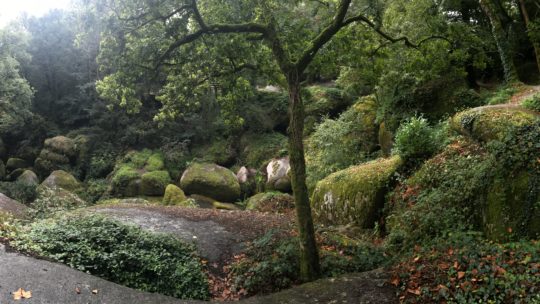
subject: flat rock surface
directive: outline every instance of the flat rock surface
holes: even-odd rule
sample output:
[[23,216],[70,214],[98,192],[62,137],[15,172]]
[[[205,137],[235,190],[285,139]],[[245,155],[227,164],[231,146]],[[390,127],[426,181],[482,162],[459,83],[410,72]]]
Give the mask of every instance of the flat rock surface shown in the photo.
[[330,304],[354,303],[355,304],[382,304],[399,303],[396,293],[396,289],[392,287],[387,283],[389,280],[387,274],[381,270],[375,270],[369,272],[350,274],[338,278],[324,279],[302,285],[277,293],[266,296],[250,298],[240,302],[247,304],[298,304],[307,303]]
[[231,211],[176,207],[150,206],[127,204],[116,204],[118,205],[100,206],[88,210],[100,213],[126,223],[134,224],[146,230],[163,233],[171,234],[187,242],[194,243],[200,256],[212,263],[226,261],[242,250],[246,242],[250,241],[263,235],[269,230],[273,228],[286,225],[291,223],[290,217],[279,215],[240,211]]
[[[34,258],[11,252],[6,252],[5,246],[0,244],[0,303],[5,304],[17,303],[32,304],[60,304],[67,303],[71,304],[82,303],[118,304],[155,303],[203,303],[199,301],[183,301],[173,298],[157,294],[146,293],[128,288],[90,275],[70,268],[64,265]],[[12,293],[20,288],[32,292],[32,298],[18,301],[13,300]],[[91,290],[97,290],[97,294],[93,294]],[[75,291],[79,287],[80,295]]]

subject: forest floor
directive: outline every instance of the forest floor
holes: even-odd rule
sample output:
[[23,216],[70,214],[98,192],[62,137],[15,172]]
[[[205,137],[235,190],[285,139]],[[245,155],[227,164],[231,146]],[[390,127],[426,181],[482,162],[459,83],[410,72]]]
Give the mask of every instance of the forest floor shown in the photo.
[[538,86],[525,86],[517,93],[513,95],[509,102],[511,104],[520,104],[525,100],[540,92],[540,85],[536,85]]
[[[201,257],[206,260],[210,279],[214,281],[213,300],[222,299],[221,294],[227,290],[228,286],[226,267],[233,257],[244,249],[248,242],[265,234],[271,228],[286,228],[294,222],[292,215],[284,215],[237,211],[227,211],[127,204],[92,207],[83,211],[100,213],[124,222],[128,222],[150,231],[169,234],[195,244]],[[204,303],[199,301],[184,301],[156,294],[141,292],[106,281],[60,264],[12,252],[0,244],[0,303],[20,303],[13,300],[12,292],[22,288],[32,292],[32,298],[24,299],[22,303],[118,303]],[[357,274],[351,274],[335,279],[326,279],[295,287],[285,291],[266,296],[256,296],[239,302],[252,304],[265,303],[393,303],[397,302],[395,289],[388,284],[388,274],[381,270]]]

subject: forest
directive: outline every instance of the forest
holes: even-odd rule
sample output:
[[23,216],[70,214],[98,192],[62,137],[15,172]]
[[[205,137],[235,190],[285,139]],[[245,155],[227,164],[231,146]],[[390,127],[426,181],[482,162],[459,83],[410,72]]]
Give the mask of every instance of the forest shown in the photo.
[[243,303],[540,303],[540,0],[73,0],[68,10],[55,9],[42,16],[23,15],[0,29],[0,303],[197,303],[231,301]]

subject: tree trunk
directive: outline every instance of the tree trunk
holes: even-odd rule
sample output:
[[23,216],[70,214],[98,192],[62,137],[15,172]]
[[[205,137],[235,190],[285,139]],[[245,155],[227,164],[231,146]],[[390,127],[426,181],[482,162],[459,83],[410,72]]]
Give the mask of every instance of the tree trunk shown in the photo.
[[509,40],[507,39],[507,35],[502,22],[501,18],[497,12],[496,6],[494,5],[493,0],[479,0],[480,5],[488,17],[490,21],[492,28],[492,33],[494,37],[501,59],[501,61],[503,66],[505,79],[507,83],[518,82],[517,70],[514,63]]
[[[526,8],[525,0],[519,0],[522,14],[525,22],[526,27],[529,28],[530,21],[530,17],[529,16],[528,11]],[[534,48],[537,65],[539,71],[540,73],[540,44],[537,42],[531,40],[533,39],[530,39],[532,44]]]
[[289,151],[291,167],[291,177],[293,193],[294,194],[300,240],[301,257],[300,264],[300,273],[302,281],[312,281],[318,278],[320,273],[320,268],[319,259],[309,198],[306,182],[306,167],[305,163],[303,139],[304,125],[304,107],[300,93],[300,82],[298,72],[294,71],[288,75],[289,109],[290,122],[289,125]]

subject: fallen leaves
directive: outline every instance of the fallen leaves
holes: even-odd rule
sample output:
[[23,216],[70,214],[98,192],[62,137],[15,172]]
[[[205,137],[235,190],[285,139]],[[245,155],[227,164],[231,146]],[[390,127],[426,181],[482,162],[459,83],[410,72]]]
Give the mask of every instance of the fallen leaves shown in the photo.
[[30,291],[25,291],[24,289],[20,288],[17,291],[13,292],[12,291],[13,299],[16,300],[27,299],[32,298],[32,292]]

